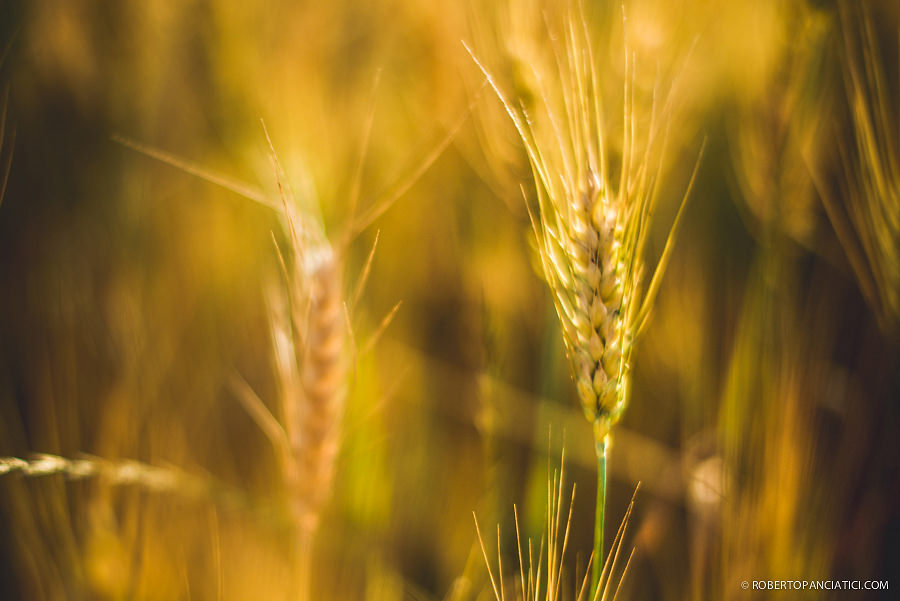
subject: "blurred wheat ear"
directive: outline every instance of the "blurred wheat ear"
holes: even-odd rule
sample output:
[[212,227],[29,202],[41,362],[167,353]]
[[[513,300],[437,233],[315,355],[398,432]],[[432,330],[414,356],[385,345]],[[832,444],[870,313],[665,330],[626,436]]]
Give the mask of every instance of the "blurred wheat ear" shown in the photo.
[[[643,256],[656,201],[670,108],[668,101],[659,107],[655,94],[648,115],[636,114],[635,93],[631,79],[635,65],[626,46],[624,72],[624,121],[618,162],[613,161],[607,145],[599,70],[603,67],[594,56],[590,28],[580,2],[564,11],[557,31],[548,31],[546,40],[538,40],[535,55],[546,57],[546,61],[521,61],[533,69],[534,90],[511,99],[501,88],[488,68],[467,48],[505,108],[525,146],[535,183],[537,206],[529,208],[542,266],[562,327],[567,354],[584,414],[593,426],[598,469],[595,535],[595,556],[602,557],[607,455],[612,425],[620,419],[629,401],[632,346],[645,324],[671,252],[674,236],[699,166],[699,159],[649,284],[643,287]],[[594,564],[593,589],[599,586],[600,569]]]
[[170,494],[175,496],[200,502],[213,502],[218,506],[225,508],[256,511],[265,516],[265,509],[242,492],[215,480],[208,475],[200,476],[190,474],[172,466],[151,465],[133,460],[111,460],[83,454],[73,459],[52,454],[41,453],[26,459],[15,457],[0,457],[0,476],[18,474],[31,478],[61,475],[73,480],[96,478],[114,486],[135,486],[150,492]]
[[[813,172],[813,176],[830,221],[847,256],[865,298],[873,308],[883,329],[896,334],[900,324],[900,146],[900,111],[896,94],[897,82],[888,79],[870,8],[865,2],[855,6],[842,0],[839,4],[844,47],[843,73],[847,98],[851,113],[853,144],[850,148],[839,146],[840,157],[845,173],[838,198],[829,188],[824,173]],[[894,22],[886,26],[900,37],[900,23]],[[900,59],[900,52],[894,59]]]
[[[295,198],[264,123],[263,126],[281,202],[275,202],[254,187],[209,170],[161,150],[115,135],[114,141],[230,191],[277,212],[287,242],[282,247],[272,235],[281,268],[281,280],[266,289],[273,352],[277,369],[279,398],[275,415],[241,375],[234,371],[229,383],[237,398],[274,447],[288,499],[290,517],[294,530],[295,598],[310,598],[312,547],[323,509],[331,496],[346,398],[352,381],[351,362],[371,349],[395,316],[400,304],[395,305],[357,352],[352,330],[351,312],[355,309],[368,279],[378,234],[351,295],[346,301],[343,292],[346,253],[351,242],[402,197],[447,148],[467,118],[471,107],[467,107],[455,124],[419,162],[412,172],[393,184],[387,193],[357,214],[362,166],[367,148],[363,145],[349,200],[349,216],[342,234],[332,241],[326,234],[314,198]],[[363,140],[368,141],[374,117],[374,105],[367,121]]]
[[276,416],[239,373],[232,373],[230,385],[237,398],[274,447],[286,492],[291,523],[293,528],[294,596],[303,599],[310,598],[312,546],[323,508],[330,496],[334,475],[334,467],[340,444],[340,430],[349,380],[350,317],[342,292],[345,247],[335,248],[326,236],[323,225],[311,209],[314,199],[306,199],[301,206],[286,183],[286,175],[279,162],[267,130],[263,124],[281,203],[271,201],[265,194],[247,185],[210,171],[167,153],[120,137],[114,138],[117,142],[276,211],[283,227],[287,242],[283,249],[272,236],[281,266],[282,281],[269,287],[267,298],[273,352],[277,366],[279,398]]
[[278,307],[279,298],[270,301],[273,338],[281,383],[281,404],[285,440],[278,444],[285,446],[289,454],[282,462],[292,510],[298,532],[298,578],[300,595],[308,595],[311,545],[322,509],[330,493],[339,441],[341,421],[347,389],[347,335],[342,296],[343,267],[341,258],[330,245],[321,226],[297,210],[297,201],[288,203],[282,182],[283,174],[269,140],[287,227],[290,263],[286,263],[281,253],[287,311]]

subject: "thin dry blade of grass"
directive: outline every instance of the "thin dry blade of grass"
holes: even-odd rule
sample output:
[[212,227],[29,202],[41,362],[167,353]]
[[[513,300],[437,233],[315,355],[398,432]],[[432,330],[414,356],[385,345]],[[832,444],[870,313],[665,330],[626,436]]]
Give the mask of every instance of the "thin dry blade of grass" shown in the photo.
[[[513,507],[516,536],[519,578],[516,599],[523,601],[558,601],[561,597],[565,560],[572,523],[576,487],[573,483],[569,497],[564,530],[560,539],[564,504],[563,490],[565,486],[564,455],[561,459],[560,469],[547,476],[547,514],[541,537],[537,566],[534,565],[532,539],[528,537],[528,569],[526,575],[521,533],[519,525],[517,506]],[[597,557],[591,554],[575,595],[575,601],[607,601],[614,581],[613,574],[618,572],[621,551],[628,524],[633,511],[636,489],[602,568],[599,585],[591,590],[588,585],[591,579],[591,568]],[[507,593],[503,581],[504,572],[498,525],[498,542],[496,570],[492,566],[476,514],[473,513],[477,537],[495,599],[499,601],[506,601]],[[618,577],[612,599],[616,598],[628,569],[627,562]],[[542,590],[542,582],[545,578],[547,587]],[[547,542],[545,551],[545,537]]]

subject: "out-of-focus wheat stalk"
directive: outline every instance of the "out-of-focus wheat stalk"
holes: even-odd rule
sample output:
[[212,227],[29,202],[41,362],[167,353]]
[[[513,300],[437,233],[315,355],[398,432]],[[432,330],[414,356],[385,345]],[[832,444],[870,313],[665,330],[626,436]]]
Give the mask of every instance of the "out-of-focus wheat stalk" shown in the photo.
[[[284,277],[278,285],[270,287],[268,301],[272,343],[278,374],[279,401],[275,415],[242,376],[233,373],[230,384],[241,404],[274,446],[287,493],[290,521],[294,530],[295,597],[310,597],[312,545],[324,505],[330,496],[349,376],[349,316],[342,294],[344,248],[334,249],[314,211],[313,198],[304,198],[302,205],[285,182],[285,175],[266,131],[280,197],[280,205],[250,186],[212,172],[160,150],[118,136],[114,138],[119,143],[277,211],[285,231],[287,246],[283,249],[275,243]],[[44,454],[38,463],[12,459],[0,466],[31,475],[49,469],[75,476],[106,475],[116,482],[128,477],[154,491],[159,488],[204,491],[203,482],[132,462],[110,464],[98,459],[70,461]]]
[[70,458],[52,454],[40,453],[30,458],[0,457],[0,476],[18,474],[28,477],[45,477],[55,475],[62,475],[72,480],[97,478],[111,485],[124,486],[134,485],[150,492],[171,494],[184,498],[200,501],[212,500],[221,507],[246,509],[252,508],[254,504],[245,494],[207,476],[192,475],[173,466],[157,466],[133,460],[111,460],[89,455]]
[[[506,109],[524,143],[533,174],[537,196],[537,209],[530,212],[544,274],[553,296],[582,409],[593,426],[598,466],[598,484],[595,556],[602,557],[607,455],[611,426],[620,419],[629,401],[632,349],[635,340],[646,322],[672,247],[671,234],[648,286],[644,287],[644,251],[655,208],[669,105],[658,106],[655,96],[648,114],[636,115],[635,91],[631,79],[635,63],[625,48],[623,136],[617,162],[609,145],[599,71],[604,68],[593,48],[590,28],[580,3],[566,7],[557,30],[547,31],[546,49],[538,47],[533,56],[547,58],[521,61],[532,68],[527,81],[535,82],[529,96],[509,97],[486,67],[471,53]],[[672,228],[673,234],[681,218],[682,203]],[[599,570],[595,563],[593,584],[597,585]]]
[[[9,149],[5,163],[2,167],[2,173],[0,173],[0,203],[1,205],[5,193],[10,171],[11,169],[15,136],[15,131],[13,130],[9,137]],[[6,118],[7,100],[5,97],[0,110],[3,113],[0,116],[0,150],[3,150],[6,145]]]
[[[842,188],[843,203],[829,191],[821,174],[817,174],[818,186],[829,218],[845,251],[865,297],[873,307],[882,327],[894,332],[900,323],[900,146],[900,117],[896,84],[888,79],[871,14],[864,3],[857,7],[839,2],[844,48],[843,72],[853,131],[853,148],[838,147],[846,175]],[[887,27],[900,37],[900,23],[889,23]]]
[[[351,313],[359,299],[368,278],[375,249],[374,244],[350,298],[345,301],[343,290],[346,254],[349,244],[412,186],[448,146],[468,116],[468,107],[450,131],[428,152],[413,171],[392,186],[390,192],[357,215],[360,172],[366,149],[362,150],[350,200],[350,214],[343,233],[334,243],[326,234],[311,186],[297,199],[277,156],[268,133],[264,130],[281,202],[274,202],[261,191],[160,150],[116,135],[117,142],[235,193],[277,212],[287,241],[284,247],[275,242],[282,273],[281,282],[268,288],[268,307],[273,352],[278,374],[278,400],[275,414],[241,375],[233,373],[230,384],[241,404],[273,445],[280,466],[294,531],[295,594],[301,598],[310,597],[312,547],[324,506],[330,497],[341,434],[341,424],[351,377],[350,366],[355,356],[370,351],[397,313],[397,303],[357,352],[351,329]],[[370,113],[365,138],[374,115]]]
[[[697,510],[720,523],[716,542],[705,559],[698,555],[695,567],[696,597],[741,598],[734,585],[753,570],[777,580],[799,572],[812,574],[811,578],[827,577],[841,544],[833,521],[845,510],[846,496],[855,493],[842,491],[840,463],[827,460],[831,451],[822,448],[828,434],[821,428],[824,398],[846,394],[835,389],[840,377],[828,356],[836,338],[814,306],[822,304],[812,295],[802,304],[796,268],[782,261],[778,272],[765,252],[751,275],[740,316],[720,406],[719,425],[719,454],[709,470],[706,490],[694,495]],[[834,457],[849,447],[838,437]],[[828,597],[810,591],[806,598]],[[816,335],[800,334],[817,330]]]
[[828,147],[822,126],[826,115],[832,114],[826,108],[830,98],[822,66],[830,29],[828,18],[816,11],[796,2],[785,6],[781,21],[792,34],[788,40],[770,44],[770,51],[779,58],[772,63],[778,66],[767,70],[758,88],[735,96],[736,114],[730,125],[729,141],[734,157],[733,164],[741,195],[741,207],[747,228],[762,244],[782,246],[787,239],[807,248],[815,248],[815,221],[817,201],[810,170],[821,163],[821,156]]
[[[14,127],[10,129],[9,135],[7,132],[7,111],[9,103],[9,90],[7,87],[3,93],[3,98],[0,104],[0,206],[4,198],[12,163],[16,132]],[[0,67],[2,67],[12,43],[12,39],[7,45],[0,54]],[[3,154],[6,154],[5,159],[2,159]]]
[[[348,380],[347,330],[348,322],[342,295],[343,258],[331,245],[313,211],[299,204],[285,181],[285,175],[266,132],[281,200],[280,214],[287,239],[286,249],[277,246],[284,281],[270,290],[269,307],[272,341],[279,379],[278,417],[274,415],[244,379],[235,373],[231,385],[244,407],[274,446],[287,492],[289,511],[294,530],[295,595],[305,599],[310,597],[312,546],[322,509],[330,494]],[[259,202],[258,195],[245,195]]]
[[290,455],[283,465],[291,503],[291,508],[298,530],[298,548],[300,595],[308,594],[311,545],[323,505],[330,494],[347,384],[346,326],[341,292],[343,267],[340,259],[317,224],[297,212],[296,203],[289,204],[282,193],[292,266],[284,266],[289,315],[274,310],[272,324],[276,355],[280,375],[284,432]]

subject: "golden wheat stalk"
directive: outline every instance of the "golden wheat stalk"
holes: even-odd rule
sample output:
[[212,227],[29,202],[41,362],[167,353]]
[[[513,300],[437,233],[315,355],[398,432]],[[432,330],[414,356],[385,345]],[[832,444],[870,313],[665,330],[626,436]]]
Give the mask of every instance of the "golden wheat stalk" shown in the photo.
[[[643,257],[656,200],[666,136],[665,119],[671,106],[667,102],[659,111],[655,97],[645,121],[638,122],[632,76],[634,65],[627,48],[625,54],[623,133],[618,161],[611,160],[601,103],[602,90],[590,32],[581,4],[565,10],[559,31],[548,31],[550,50],[538,48],[534,56],[549,56],[548,60],[523,60],[520,64],[530,65],[536,88],[514,99],[506,94],[487,68],[469,51],[505,108],[523,142],[533,174],[537,198],[537,210],[529,209],[544,274],[551,289],[582,410],[593,426],[598,464],[598,490],[595,547],[598,556],[602,555],[606,460],[610,428],[621,416],[629,401],[632,348],[646,320],[671,252],[673,236],[683,212],[684,201],[678,211],[667,242],[648,286],[643,286],[644,266]],[[695,166],[684,200],[688,196],[697,171]],[[611,164],[617,165],[618,173],[612,173]],[[595,588],[599,574],[595,565]]]

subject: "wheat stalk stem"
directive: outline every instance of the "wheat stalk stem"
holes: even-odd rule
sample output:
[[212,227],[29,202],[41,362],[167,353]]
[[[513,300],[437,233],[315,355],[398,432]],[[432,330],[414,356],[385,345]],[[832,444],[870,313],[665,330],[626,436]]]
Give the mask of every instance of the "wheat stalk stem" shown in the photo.
[[608,436],[594,442],[597,458],[597,490],[595,508],[595,524],[593,557],[599,558],[593,564],[591,583],[591,591],[597,590],[601,579],[602,562],[600,560],[604,553],[604,535],[607,479],[607,462]]

